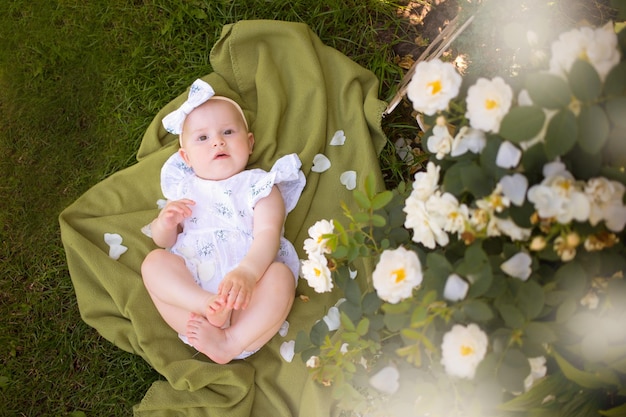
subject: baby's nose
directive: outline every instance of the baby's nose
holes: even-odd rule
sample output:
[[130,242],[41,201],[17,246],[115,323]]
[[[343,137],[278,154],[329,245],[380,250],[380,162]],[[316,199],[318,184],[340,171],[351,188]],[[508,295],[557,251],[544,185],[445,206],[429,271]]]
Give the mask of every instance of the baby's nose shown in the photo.
[[215,147],[222,146],[226,143],[225,142],[221,136],[215,136],[213,140],[213,146]]

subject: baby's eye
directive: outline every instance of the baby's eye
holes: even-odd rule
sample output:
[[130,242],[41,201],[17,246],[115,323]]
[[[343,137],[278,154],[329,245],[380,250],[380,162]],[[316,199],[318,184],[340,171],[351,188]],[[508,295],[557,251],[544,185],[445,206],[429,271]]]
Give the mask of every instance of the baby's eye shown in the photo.
[[226,129],[224,132],[225,135],[232,135],[234,132],[234,130],[230,129]]
[[209,138],[207,136],[203,135],[201,136],[200,136],[196,139],[199,141],[205,141]]

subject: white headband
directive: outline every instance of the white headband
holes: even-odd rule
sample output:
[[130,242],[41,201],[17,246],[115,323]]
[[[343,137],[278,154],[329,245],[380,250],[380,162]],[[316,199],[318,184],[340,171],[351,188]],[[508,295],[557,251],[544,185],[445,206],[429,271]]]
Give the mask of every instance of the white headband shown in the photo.
[[[162,121],[164,127],[168,132],[179,135],[181,134],[184,122],[188,114],[196,108],[210,99],[215,100],[221,100],[233,104],[240,114],[247,129],[248,127],[247,121],[242,109],[234,100],[223,96],[216,96],[215,92],[211,86],[201,79],[197,79],[191,86],[189,92],[188,99],[177,109],[165,116]],[[179,139],[182,146],[182,138]]]

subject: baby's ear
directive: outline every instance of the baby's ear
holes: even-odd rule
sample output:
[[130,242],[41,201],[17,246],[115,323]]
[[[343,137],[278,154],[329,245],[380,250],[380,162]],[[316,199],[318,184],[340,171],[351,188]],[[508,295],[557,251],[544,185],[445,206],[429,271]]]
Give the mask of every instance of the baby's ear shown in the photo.
[[183,149],[185,148],[180,148],[178,151],[179,154],[185,163],[189,166],[191,166],[190,163],[187,152]]
[[250,150],[250,154],[252,154],[253,149],[255,141],[254,134],[251,132],[248,133],[249,146]]

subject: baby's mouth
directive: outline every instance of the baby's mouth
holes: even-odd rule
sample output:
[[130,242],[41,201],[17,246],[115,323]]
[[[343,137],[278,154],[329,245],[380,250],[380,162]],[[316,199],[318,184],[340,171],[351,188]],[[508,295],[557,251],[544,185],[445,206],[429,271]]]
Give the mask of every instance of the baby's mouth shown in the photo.
[[223,153],[218,153],[216,154],[214,159],[220,159],[227,158],[228,156],[228,154],[221,152]]

